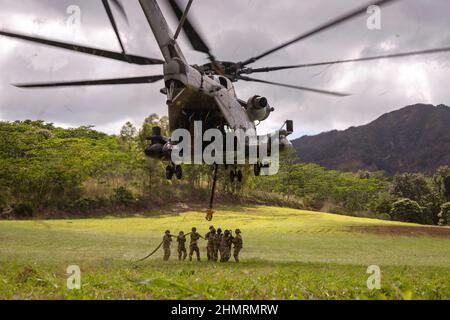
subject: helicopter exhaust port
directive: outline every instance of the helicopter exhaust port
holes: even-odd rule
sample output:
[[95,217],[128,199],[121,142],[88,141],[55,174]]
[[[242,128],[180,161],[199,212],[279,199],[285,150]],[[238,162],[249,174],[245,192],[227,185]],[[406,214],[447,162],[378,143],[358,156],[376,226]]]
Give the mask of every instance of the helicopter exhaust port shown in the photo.
[[247,112],[248,115],[251,121],[265,121],[274,110],[269,104],[267,98],[259,96],[254,96],[248,100],[246,108]]

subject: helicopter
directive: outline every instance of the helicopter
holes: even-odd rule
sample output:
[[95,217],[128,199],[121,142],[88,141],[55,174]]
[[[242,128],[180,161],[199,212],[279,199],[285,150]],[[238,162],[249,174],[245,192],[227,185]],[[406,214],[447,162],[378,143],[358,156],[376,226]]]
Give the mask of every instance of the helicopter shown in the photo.
[[[14,84],[20,88],[51,88],[75,86],[89,86],[135,84],[149,84],[164,81],[164,88],[159,91],[167,97],[170,133],[181,128],[193,133],[195,122],[201,122],[203,132],[209,129],[217,129],[223,132],[241,130],[256,136],[256,123],[266,121],[275,110],[269,103],[267,98],[256,94],[245,100],[240,99],[235,92],[235,83],[242,81],[282,87],[341,98],[351,94],[290,84],[274,82],[248,76],[253,74],[331,65],[440,53],[450,51],[450,47],[350,59],[292,65],[251,68],[252,64],[287,47],[331,29],[351,20],[366,14],[369,6],[384,6],[400,0],[380,0],[361,6],[319,26],[301,34],[297,37],[252,57],[236,62],[218,60],[189,17],[194,0],[188,0],[186,7],[182,8],[177,0],[165,0],[178,21],[178,25],[174,34],[170,28],[156,0],[138,0],[164,59],[139,56],[128,53],[121,38],[112,7],[128,22],[128,18],[125,9],[119,0],[101,0],[122,51],[117,52],[21,34],[0,29],[0,36],[12,38],[137,65],[163,65],[163,74],[135,77],[65,82],[37,83],[28,83]],[[169,163],[166,169],[166,178],[171,179],[175,176],[179,179],[183,177],[182,167],[171,161],[171,155],[177,145],[169,137],[161,136],[161,128],[154,127],[152,136],[148,137],[149,145],[144,149],[147,156]],[[194,50],[205,54],[209,62],[203,65],[191,65],[185,57],[177,41],[183,31]],[[281,150],[293,148],[287,137],[294,132],[293,121],[287,119],[277,134]],[[237,162],[229,166],[231,180],[242,182],[243,176]],[[215,163],[210,203],[211,211],[216,184],[218,165]],[[261,169],[271,165],[258,160],[253,166],[255,175],[260,175]],[[206,217],[212,219],[212,212]]]

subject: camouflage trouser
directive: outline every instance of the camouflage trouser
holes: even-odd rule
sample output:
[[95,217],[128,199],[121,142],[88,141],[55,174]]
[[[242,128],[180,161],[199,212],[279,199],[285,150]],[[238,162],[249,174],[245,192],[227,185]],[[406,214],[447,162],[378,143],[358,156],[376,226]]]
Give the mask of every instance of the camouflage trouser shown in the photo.
[[243,248],[237,247],[235,247],[233,253],[234,258],[236,262],[239,262],[239,254],[242,249]]
[[219,247],[216,245],[214,245],[213,252],[214,255],[213,256],[214,261],[216,261],[217,262],[219,258]]
[[199,262],[200,260],[200,252],[199,248],[197,244],[192,244],[190,245],[189,260],[192,261],[192,257],[194,252],[196,253],[197,259]]
[[185,247],[181,247],[183,248],[178,248],[178,258],[181,262],[181,260],[185,260],[187,256],[187,251]]
[[207,252],[208,261],[215,261],[215,259],[214,246],[212,244],[208,244],[206,248]]
[[171,248],[164,248],[164,261],[168,261],[170,257],[171,252],[170,249]]
[[228,262],[231,256],[231,252],[228,247],[223,247],[221,248],[220,249],[221,257],[220,261],[223,262]]

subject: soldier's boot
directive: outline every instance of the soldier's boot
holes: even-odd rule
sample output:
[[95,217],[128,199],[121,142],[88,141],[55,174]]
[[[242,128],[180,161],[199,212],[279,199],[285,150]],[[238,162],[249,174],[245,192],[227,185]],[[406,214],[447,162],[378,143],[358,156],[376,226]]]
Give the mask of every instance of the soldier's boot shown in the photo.
[[189,253],[189,261],[192,261],[192,257],[194,253],[195,250],[191,247]]
[[226,258],[226,262],[228,262],[230,260],[231,256],[231,252],[229,251],[227,251]]

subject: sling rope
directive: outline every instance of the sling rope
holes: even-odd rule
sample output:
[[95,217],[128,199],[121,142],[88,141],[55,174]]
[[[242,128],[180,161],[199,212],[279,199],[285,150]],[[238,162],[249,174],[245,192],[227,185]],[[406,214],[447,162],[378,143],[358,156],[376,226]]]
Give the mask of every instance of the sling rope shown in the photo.
[[137,262],[141,262],[147,259],[157,252],[161,247],[163,245],[163,241],[156,247],[157,248],[145,257],[141,259],[136,261]]
[[[153,251],[143,258],[134,262],[138,263],[136,262],[141,262],[149,258],[153,255],[160,249],[164,242],[163,240]],[[186,236],[185,237],[189,236],[192,233],[188,233],[184,235]],[[176,236],[171,236],[174,237]]]
[[213,174],[213,181],[210,196],[209,207],[206,213],[206,220],[208,221],[212,221],[214,212],[213,207],[214,203],[214,199],[216,188],[217,180],[218,166],[219,165],[215,164]]

